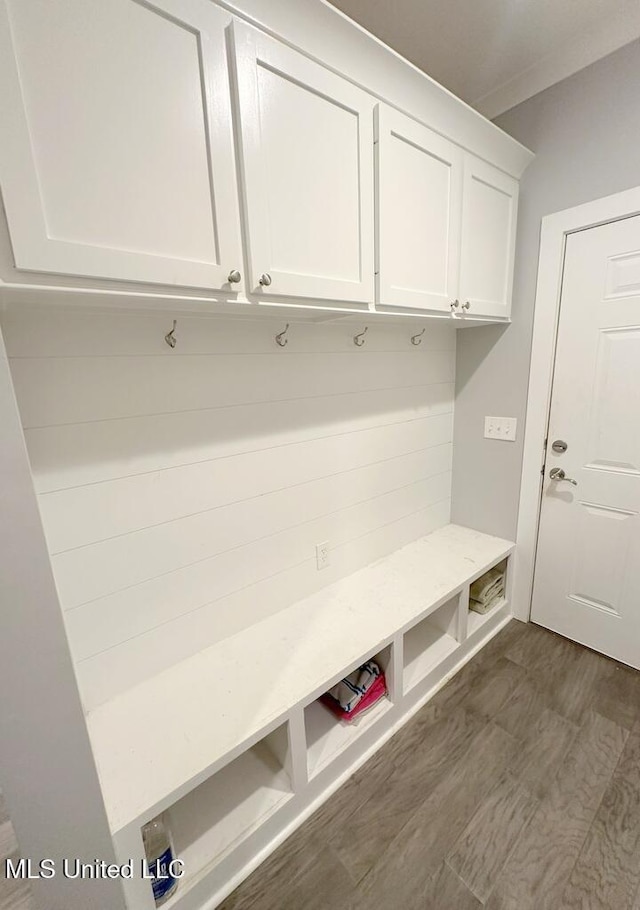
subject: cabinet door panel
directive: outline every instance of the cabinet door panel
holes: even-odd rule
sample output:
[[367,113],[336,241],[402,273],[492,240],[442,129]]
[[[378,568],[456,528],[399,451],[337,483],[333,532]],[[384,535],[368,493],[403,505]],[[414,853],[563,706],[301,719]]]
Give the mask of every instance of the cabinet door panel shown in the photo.
[[460,298],[462,303],[469,303],[468,315],[510,316],[517,213],[518,184],[516,180],[473,156],[466,154],[465,159],[465,172],[463,194],[463,220],[460,277]]
[[[234,23],[244,197],[250,270],[249,288],[263,296],[286,296],[368,302],[373,300],[373,101],[364,92],[300,54],[249,27]],[[263,287],[258,281],[263,272],[270,276],[271,284]]]
[[460,148],[400,113],[380,105],[377,112],[377,213],[378,263],[377,302],[381,304],[449,311],[458,289],[463,152]]
[[20,269],[199,287],[223,287],[230,269],[242,267],[225,35],[230,18],[205,0],[155,0],[151,3],[120,0],[5,0],[0,5],[0,30],[4,120],[9,134],[0,152],[0,175],[16,265]]

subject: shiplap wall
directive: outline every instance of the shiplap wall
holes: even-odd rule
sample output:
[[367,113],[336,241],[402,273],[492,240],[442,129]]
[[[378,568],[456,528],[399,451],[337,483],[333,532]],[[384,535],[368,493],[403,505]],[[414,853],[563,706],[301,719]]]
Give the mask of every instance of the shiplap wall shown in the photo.
[[[408,325],[371,326],[362,349],[353,345],[353,325],[293,324],[285,349],[273,342],[285,320],[246,321],[180,317],[174,351],[163,342],[172,321],[164,314],[13,312],[3,314],[2,323],[47,540],[85,706],[89,708],[396,548],[448,522],[450,510],[455,348],[455,331],[448,326],[429,326],[419,347],[411,345]],[[316,569],[315,544],[330,542],[330,567]]]

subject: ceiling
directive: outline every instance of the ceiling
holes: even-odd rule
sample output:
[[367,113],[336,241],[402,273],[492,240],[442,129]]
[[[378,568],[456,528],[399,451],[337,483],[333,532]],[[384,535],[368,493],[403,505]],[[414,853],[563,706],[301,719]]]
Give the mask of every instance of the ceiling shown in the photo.
[[447,88],[487,116],[492,118],[640,36],[640,0],[328,0],[333,5]]

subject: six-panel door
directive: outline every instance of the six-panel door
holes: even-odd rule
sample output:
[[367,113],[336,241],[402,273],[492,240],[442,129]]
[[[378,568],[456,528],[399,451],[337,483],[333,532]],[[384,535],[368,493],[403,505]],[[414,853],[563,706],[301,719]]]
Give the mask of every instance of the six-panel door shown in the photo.
[[0,0],[0,110],[5,126],[0,152],[0,178],[15,262],[18,269],[236,291],[240,282],[228,283],[229,272],[242,269],[241,248],[225,34],[232,17],[205,0]]
[[466,152],[464,166],[462,234],[459,295],[461,312],[466,315],[506,317],[510,316],[515,244],[518,185],[517,181],[492,166]]
[[637,396],[640,379],[640,215],[569,233],[566,242],[546,459],[535,570],[532,617],[535,622],[640,670],[640,443]]
[[234,26],[242,168],[242,184],[250,274],[246,282],[249,290],[263,297],[276,296],[373,303],[374,283],[373,190],[373,99],[360,89],[297,52],[250,27],[236,22]]
[[376,140],[377,233],[378,245],[377,278],[377,303],[384,306],[401,306],[450,312],[452,303],[458,295],[463,153],[459,147],[406,116],[384,105],[377,108]]

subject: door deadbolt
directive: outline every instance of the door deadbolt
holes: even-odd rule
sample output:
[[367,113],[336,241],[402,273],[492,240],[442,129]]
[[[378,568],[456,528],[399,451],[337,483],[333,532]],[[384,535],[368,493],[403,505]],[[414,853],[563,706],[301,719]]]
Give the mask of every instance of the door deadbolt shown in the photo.
[[558,439],[552,443],[552,450],[557,453],[563,453],[567,450],[568,446],[566,442]]

